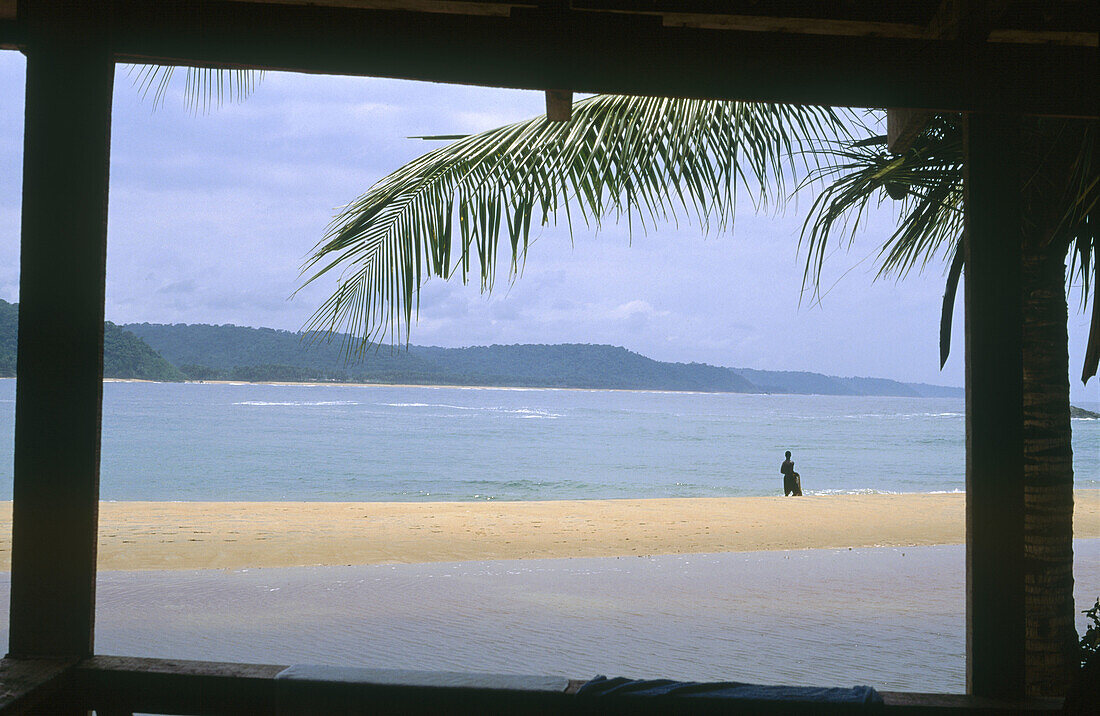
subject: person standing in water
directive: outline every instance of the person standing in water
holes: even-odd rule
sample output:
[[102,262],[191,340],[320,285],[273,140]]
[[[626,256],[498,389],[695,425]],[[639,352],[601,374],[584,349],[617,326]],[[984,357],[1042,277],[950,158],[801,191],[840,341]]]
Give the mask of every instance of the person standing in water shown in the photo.
[[800,480],[800,475],[794,471],[794,464],[791,459],[792,453],[786,450],[785,459],[780,468],[780,472],[784,477],[784,496],[802,496],[802,492]]

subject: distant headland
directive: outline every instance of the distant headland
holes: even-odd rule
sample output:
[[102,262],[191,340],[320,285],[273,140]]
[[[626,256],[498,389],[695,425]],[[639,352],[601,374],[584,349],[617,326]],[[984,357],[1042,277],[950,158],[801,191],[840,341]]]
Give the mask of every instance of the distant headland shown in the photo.
[[[841,377],[801,371],[774,371],[716,366],[707,364],[660,362],[618,346],[586,344],[527,345],[497,345],[461,348],[374,346],[357,361],[347,362],[340,338],[312,341],[299,333],[265,328],[196,324],[130,324],[119,326],[109,322],[105,326],[104,376],[110,378],[164,381],[221,380],[260,382],[380,383],[391,384],[605,389],[919,397],[963,397],[961,388],[865,377]],[[17,305],[0,300],[0,376],[15,375]]]

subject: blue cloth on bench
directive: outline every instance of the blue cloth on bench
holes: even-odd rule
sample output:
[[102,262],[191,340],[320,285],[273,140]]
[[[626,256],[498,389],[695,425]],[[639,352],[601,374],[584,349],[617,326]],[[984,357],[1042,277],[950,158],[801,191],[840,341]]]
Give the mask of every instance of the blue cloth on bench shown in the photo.
[[649,680],[636,680],[619,677],[610,679],[601,675],[587,682],[578,690],[578,696],[698,697],[724,699],[842,704],[883,704],[882,696],[869,686],[857,686],[849,688],[762,685],[733,682],[679,682],[665,679]]

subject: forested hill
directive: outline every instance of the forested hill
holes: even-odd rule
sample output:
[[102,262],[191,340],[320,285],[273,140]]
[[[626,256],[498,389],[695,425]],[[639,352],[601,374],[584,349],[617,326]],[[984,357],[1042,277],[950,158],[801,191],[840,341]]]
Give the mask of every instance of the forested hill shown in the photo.
[[701,364],[660,363],[620,347],[588,345],[510,345],[453,349],[415,346],[403,347],[379,346],[369,349],[359,361],[347,364],[340,340],[310,342],[297,333],[234,326],[130,324],[125,326],[193,379],[280,380],[315,380],[395,383],[666,390],[742,392],[760,392],[750,381],[727,369]]
[[[165,381],[229,379],[247,381],[312,381],[630,389],[716,392],[907,396],[912,397],[961,397],[962,389],[873,378],[844,378],[808,372],[790,372],[727,368],[698,363],[669,363],[653,360],[624,348],[605,345],[500,345],[460,348],[378,346],[368,351],[359,362],[347,364],[340,341],[307,341],[298,333],[261,328],[203,325],[130,324],[121,327],[107,321],[104,336],[104,377]],[[0,300],[0,377],[15,375],[18,305]]]
[[377,346],[368,351],[360,361],[346,365],[340,340],[309,342],[299,333],[224,325],[144,324],[123,325],[190,377],[199,380],[225,379],[263,381],[341,381],[391,383],[635,389],[757,393],[762,392],[845,395],[880,395],[922,397],[962,397],[962,389],[873,378],[842,378],[807,372],[786,372],[728,368],[696,363],[669,363],[656,361],[618,346],[569,344],[549,345],[498,345],[466,348],[408,347]]
[[[161,381],[181,381],[186,378],[179,370],[139,338],[110,322],[106,322],[104,333],[104,378],[139,379]],[[16,371],[18,304],[13,304],[0,299],[0,377],[14,376]]]

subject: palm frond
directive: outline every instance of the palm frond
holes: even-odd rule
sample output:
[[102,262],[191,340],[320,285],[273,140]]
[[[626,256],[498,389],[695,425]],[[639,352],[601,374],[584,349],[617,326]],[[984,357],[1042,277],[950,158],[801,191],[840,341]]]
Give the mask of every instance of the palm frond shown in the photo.
[[[879,275],[904,276],[914,268],[921,269],[938,256],[954,256],[948,273],[941,322],[941,367],[949,352],[953,299],[963,264],[961,240],[963,234],[962,179],[963,147],[960,121],[957,115],[937,115],[909,150],[900,156],[887,151],[885,135],[860,140],[832,142],[810,149],[818,155],[820,166],[804,181],[829,184],[816,198],[803,226],[801,241],[808,250],[803,282],[817,291],[827,247],[833,243],[848,246],[870,207],[893,198],[900,216],[895,232],[884,241],[879,254]],[[1024,179],[1023,193],[1036,205],[1024,216],[1041,219],[1050,230],[1041,239],[1070,255],[1069,283],[1080,280],[1081,309],[1086,311],[1091,287],[1097,280],[1097,243],[1095,217],[1100,199],[1095,125],[1071,125],[1062,120],[1037,120],[1028,127],[1036,136],[1024,146],[1035,146],[1046,154],[1027,158],[1034,171]],[[1093,295],[1093,318],[1083,373],[1083,381],[1095,374],[1100,356],[1100,318]],[[1069,169],[1054,181],[1041,168],[1058,152]]]
[[1080,310],[1086,311],[1090,296],[1092,300],[1092,313],[1081,377],[1083,384],[1096,375],[1100,361],[1100,259],[1100,240],[1097,229],[1097,218],[1100,213],[1100,142],[1097,135],[1100,128],[1095,121],[1078,125],[1071,134],[1074,156],[1069,171],[1069,178],[1064,187],[1054,187],[1055,191],[1061,191],[1060,204],[1064,209],[1051,240],[1068,240],[1071,244],[1069,281],[1080,280]]
[[[186,67],[184,94],[189,109],[193,114],[206,113],[227,101],[242,102],[250,96],[263,78],[264,72],[259,70],[231,69],[219,69]],[[177,67],[158,65],[130,65],[128,72],[143,98],[147,98],[152,92],[153,110],[163,104]]]
[[950,353],[952,327],[954,307],[958,285],[965,263],[965,236],[958,242],[947,276],[941,311],[940,334],[940,365],[941,371],[945,365]]
[[578,225],[595,232],[605,220],[625,221],[632,232],[662,222],[697,221],[702,231],[723,231],[732,224],[738,191],[747,189],[758,210],[781,204],[786,183],[817,166],[808,148],[827,139],[850,136],[850,127],[859,124],[853,113],[826,108],[624,96],[592,96],[576,103],[570,122],[550,122],[543,116],[463,138],[425,155],[385,177],[339,213],[302,268],[303,287],[338,271],[336,290],[307,323],[306,330],[356,335],[360,348],[385,334],[406,339],[415,315],[421,282],[428,276],[450,277],[457,273],[465,283],[476,273],[483,290],[490,290],[495,282],[501,238],[508,242],[508,276],[513,277],[526,256],[532,228],[564,221],[571,234]]
[[898,202],[899,223],[893,234],[885,239],[879,252],[879,275],[903,277],[914,268],[922,268],[937,256],[952,256],[963,228],[962,193],[962,146],[957,116],[939,115],[906,153],[897,156],[887,149],[885,135],[854,142],[833,142],[813,148],[822,165],[799,187],[804,188],[812,182],[827,183],[827,187],[816,197],[804,223],[800,244],[807,252],[803,286],[812,285],[816,292],[828,247],[838,242],[842,248],[849,246],[871,208],[889,200]]

